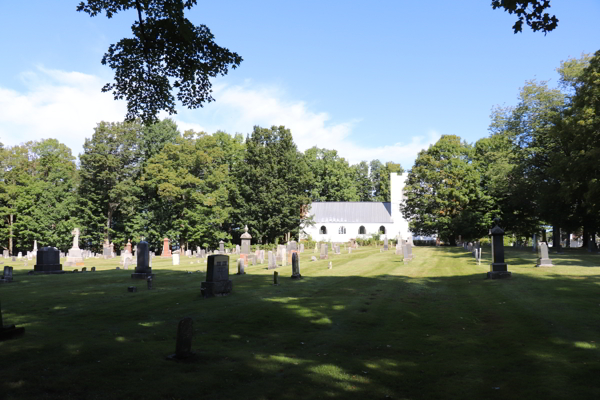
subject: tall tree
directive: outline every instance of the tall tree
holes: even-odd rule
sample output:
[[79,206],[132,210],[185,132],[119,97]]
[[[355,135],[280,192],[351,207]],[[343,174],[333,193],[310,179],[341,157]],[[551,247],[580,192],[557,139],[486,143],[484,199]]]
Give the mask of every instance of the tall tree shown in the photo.
[[494,210],[492,200],[481,188],[481,173],[473,162],[473,147],[462,142],[459,137],[448,135],[441,137],[435,145],[419,153],[414,166],[409,173],[405,191],[406,199],[401,208],[405,218],[410,221],[410,230],[417,234],[426,235],[438,234],[440,238],[454,245],[459,234],[465,239],[475,239],[484,235],[491,223]]
[[247,224],[254,239],[263,243],[272,243],[289,232],[296,233],[304,217],[302,210],[309,201],[309,185],[311,180],[310,171],[302,153],[298,151],[289,129],[274,126],[268,129],[255,126],[251,135],[247,138],[245,158],[236,172],[236,176],[239,188],[239,194],[234,208],[239,230]]
[[369,164],[365,161],[361,161],[361,162],[352,166],[352,168],[354,171],[354,177],[356,184],[357,192],[359,199],[358,201],[365,202],[372,201],[372,193],[373,191],[372,184],[369,177]]
[[141,190],[136,183],[141,174],[141,159],[140,138],[144,133],[143,127],[138,121],[122,123],[110,123],[102,122],[98,124],[91,139],[86,139],[84,145],[84,152],[80,157],[80,171],[81,183],[79,187],[82,214],[81,218],[86,229],[82,231],[81,239],[94,243],[95,248],[99,248],[105,239],[110,240],[113,234],[117,246],[126,243],[134,232],[126,231],[126,220],[135,216],[139,206],[139,198],[142,194]]
[[221,137],[187,131],[182,138],[178,138],[176,142],[167,144],[162,151],[150,160],[140,182],[151,195],[152,200],[147,210],[150,214],[152,223],[146,226],[146,234],[155,247],[159,246],[163,237],[168,237],[175,243],[189,247],[198,246],[216,248],[220,239],[228,238],[228,234],[222,229],[224,223],[230,218],[231,210],[228,188],[232,186],[225,152],[220,146]]
[[344,158],[339,156],[336,150],[330,150],[313,147],[304,152],[305,158],[312,174],[311,201],[358,201],[359,197],[356,185],[355,174],[348,163]]
[[173,88],[178,88],[177,99],[185,106],[192,108],[202,107],[204,103],[213,101],[211,79],[219,75],[226,75],[229,67],[236,69],[243,59],[237,54],[217,45],[208,27],[204,25],[195,26],[184,15],[185,9],[190,9],[198,2],[194,0],[89,0],[80,2],[76,11],[83,11],[93,17],[104,12],[108,18],[118,13],[133,9],[138,18],[131,27],[134,38],[126,38],[110,46],[102,59],[102,65],[108,64],[115,72],[115,82],[106,84],[102,89],[103,92],[112,92],[115,100],[126,98],[128,111],[126,117],[129,122],[139,117],[147,125],[157,122],[157,113],[162,110],[175,114],[175,99],[171,92]]

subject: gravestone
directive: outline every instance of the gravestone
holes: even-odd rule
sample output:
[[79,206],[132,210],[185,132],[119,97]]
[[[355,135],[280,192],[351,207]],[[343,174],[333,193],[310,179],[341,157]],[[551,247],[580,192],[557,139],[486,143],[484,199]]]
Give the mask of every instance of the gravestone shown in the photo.
[[0,304],[0,341],[10,339],[20,335],[24,334],[24,327],[15,327],[15,325],[4,325],[3,322],[1,303]]
[[3,250],[3,257],[5,258],[9,258],[9,251],[7,250]]
[[18,252],[17,259],[19,259],[19,261],[22,257],[22,252]]
[[3,274],[0,278],[0,283],[9,283],[13,282],[13,267],[8,266],[4,266],[4,270]]
[[137,292],[137,287],[133,286],[130,286],[127,288],[128,292],[129,292],[134,293],[132,292]]
[[300,273],[299,264],[299,260],[298,253],[293,253],[292,256],[292,274],[291,278],[294,279],[301,279],[302,277]]
[[179,321],[177,330],[176,347],[176,352],[173,354],[168,356],[167,359],[172,360],[184,360],[189,358],[195,355],[195,354],[191,349],[193,333],[193,321],[191,317],[187,317]]
[[278,272],[276,271],[274,271],[274,281],[273,285],[274,285],[278,286],[279,284],[279,279]]
[[318,242],[315,243],[314,253],[317,253],[318,251]]
[[91,272],[96,272],[96,267],[91,267]]
[[163,241],[163,247],[161,256],[164,257],[171,257],[172,255],[169,245],[169,240],[168,238],[164,238]]
[[305,246],[302,242],[299,247],[299,252],[302,253],[303,253],[305,249]]
[[544,242],[542,242],[538,244],[538,257],[539,255],[537,262],[536,267],[552,267],[553,265],[550,258],[549,257],[549,253],[547,244]]
[[34,240],[34,244],[32,252],[34,254],[36,254],[38,250],[37,244],[37,240]]
[[238,270],[237,275],[241,275],[246,274],[245,271],[245,264],[244,259],[240,258],[237,261]]
[[86,267],[84,267],[80,270],[83,272],[87,272],[87,271]]
[[322,244],[321,247],[320,259],[328,259],[328,247],[326,244]]
[[179,254],[176,252],[172,254],[172,265],[180,265],[180,254]]
[[287,256],[286,252],[287,252],[285,247],[281,248],[282,254],[281,264],[284,268],[287,264]]
[[535,234],[533,234],[532,241],[532,250],[533,252],[537,252],[538,250],[537,235]]
[[311,256],[311,261],[317,261],[317,260],[316,256]]
[[332,269],[332,263],[330,260],[328,267],[328,269]]
[[220,241],[219,242],[219,250],[220,254],[225,254],[225,250],[224,245],[225,244],[223,240],[222,240]]
[[17,260],[17,259],[14,255],[11,260],[11,261],[16,262]]
[[348,247],[348,254],[351,254],[352,252],[352,247]]
[[51,247],[44,247],[37,251],[36,264],[34,267],[33,273],[56,274],[60,274],[66,272],[62,270],[62,266],[60,263],[60,253],[58,249]]
[[206,281],[201,283],[201,293],[204,298],[213,297],[218,295],[223,296],[230,294],[232,291],[232,282],[229,278],[229,256],[225,255],[210,255],[208,258],[206,278]]
[[403,255],[402,247],[401,242],[397,242],[396,246],[395,255]]
[[492,237],[491,244],[492,242],[492,263],[490,266],[490,270],[487,274],[487,278],[494,279],[510,278],[512,274],[511,272],[507,271],[507,265],[504,259],[504,246],[503,242],[504,230],[498,226],[499,218],[495,218],[494,221],[496,225],[491,229],[490,233]]
[[268,269],[276,269],[277,267],[275,256],[272,251],[269,251],[268,254]]
[[236,244],[235,253],[239,255],[240,253],[240,247],[241,246],[237,245]]
[[130,263],[131,265],[131,259],[129,258],[125,258],[124,262],[123,263],[124,270],[128,270],[129,268]]
[[149,244],[143,240],[138,243],[136,252],[137,256],[137,265],[134,273],[130,275],[132,279],[147,279],[154,276],[151,269],[149,264],[150,260],[149,253]]
[[412,250],[412,246],[408,243],[405,243],[403,247],[404,258],[403,260],[405,263],[412,260],[413,258]]
[[384,239],[384,251],[388,251],[389,249],[387,234]]
[[151,276],[147,278],[147,286],[148,290],[152,290],[153,288],[153,279]]
[[72,248],[69,250],[66,261],[65,266],[69,266],[76,265],[76,263],[80,263],[84,262],[82,251],[79,247],[78,243],[80,231],[79,228],[75,228],[71,233],[73,235],[73,239]]

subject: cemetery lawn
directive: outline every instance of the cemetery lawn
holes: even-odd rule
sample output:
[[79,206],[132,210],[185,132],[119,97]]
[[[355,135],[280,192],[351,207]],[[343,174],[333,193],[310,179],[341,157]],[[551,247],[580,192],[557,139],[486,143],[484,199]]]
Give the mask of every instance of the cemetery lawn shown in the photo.
[[[0,342],[0,399],[443,399],[600,399],[600,256],[569,248],[563,255],[551,254],[555,267],[534,269],[536,255],[528,250],[507,250],[507,261],[514,277],[509,280],[484,280],[489,264],[489,248],[483,248],[484,261],[478,266],[471,255],[459,248],[415,247],[413,261],[404,266],[401,256],[366,247],[349,254],[331,255],[329,260],[310,262],[311,252],[302,253],[300,268],[303,280],[291,280],[291,266],[279,267],[280,286],[273,286],[273,273],[263,265],[246,267],[246,275],[236,276],[235,256],[229,258],[233,292],[230,296],[207,299],[200,298],[200,283],[205,277],[206,264],[182,256],[180,266],[172,266],[170,259],[153,258],[154,290],[147,290],[145,281],[130,280],[131,270],[115,270],[119,260],[86,260],[87,270],[96,265],[98,272],[27,276],[34,262],[4,263],[15,267],[14,284],[0,284],[0,299],[5,323],[25,327],[24,337]],[[195,358],[187,362],[166,361],[166,356],[174,353],[177,322],[184,317],[193,317]],[[127,293],[129,285],[137,285],[138,293]]]

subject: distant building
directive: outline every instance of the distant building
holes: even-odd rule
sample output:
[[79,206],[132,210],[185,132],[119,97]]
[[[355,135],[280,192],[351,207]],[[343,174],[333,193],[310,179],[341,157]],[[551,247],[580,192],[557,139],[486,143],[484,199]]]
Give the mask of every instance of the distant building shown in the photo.
[[304,227],[304,232],[314,240],[319,241],[342,242],[357,238],[368,238],[375,234],[379,234],[382,240],[386,235],[391,240],[400,234],[404,240],[413,235],[408,229],[408,222],[403,217],[400,211],[400,204],[404,198],[403,191],[408,174],[390,173],[390,182],[391,202],[312,202],[308,210],[308,214],[313,216],[314,226]]

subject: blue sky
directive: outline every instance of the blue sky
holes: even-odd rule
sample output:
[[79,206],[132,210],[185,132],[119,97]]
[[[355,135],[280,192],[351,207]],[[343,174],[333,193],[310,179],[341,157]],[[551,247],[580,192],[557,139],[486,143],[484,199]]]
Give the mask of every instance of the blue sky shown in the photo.
[[[243,56],[242,66],[213,81],[216,101],[198,110],[182,109],[173,117],[182,129],[250,133],[254,125],[283,125],[290,128],[301,151],[314,145],[336,150],[352,163],[374,159],[399,162],[410,169],[418,151],[435,142],[442,134],[455,134],[471,142],[488,135],[489,116],[493,105],[515,105],[519,88],[529,79],[548,80],[555,85],[560,61],[600,50],[600,0],[553,0],[551,11],[560,19],[558,29],[545,35],[525,29],[523,34],[512,34],[513,16],[490,7],[491,0],[431,1],[427,2],[405,1],[277,0],[228,0],[199,2],[186,16],[196,24],[207,24],[219,44]],[[82,152],[83,139],[91,137],[98,121],[122,121],[126,106],[99,90],[114,74],[99,62],[110,44],[131,35],[130,26],[136,16],[131,12],[108,19],[102,15],[94,18],[75,11],[78,1],[0,1],[1,60],[0,67],[0,141],[8,146],[52,136],[71,147],[75,156]]]

